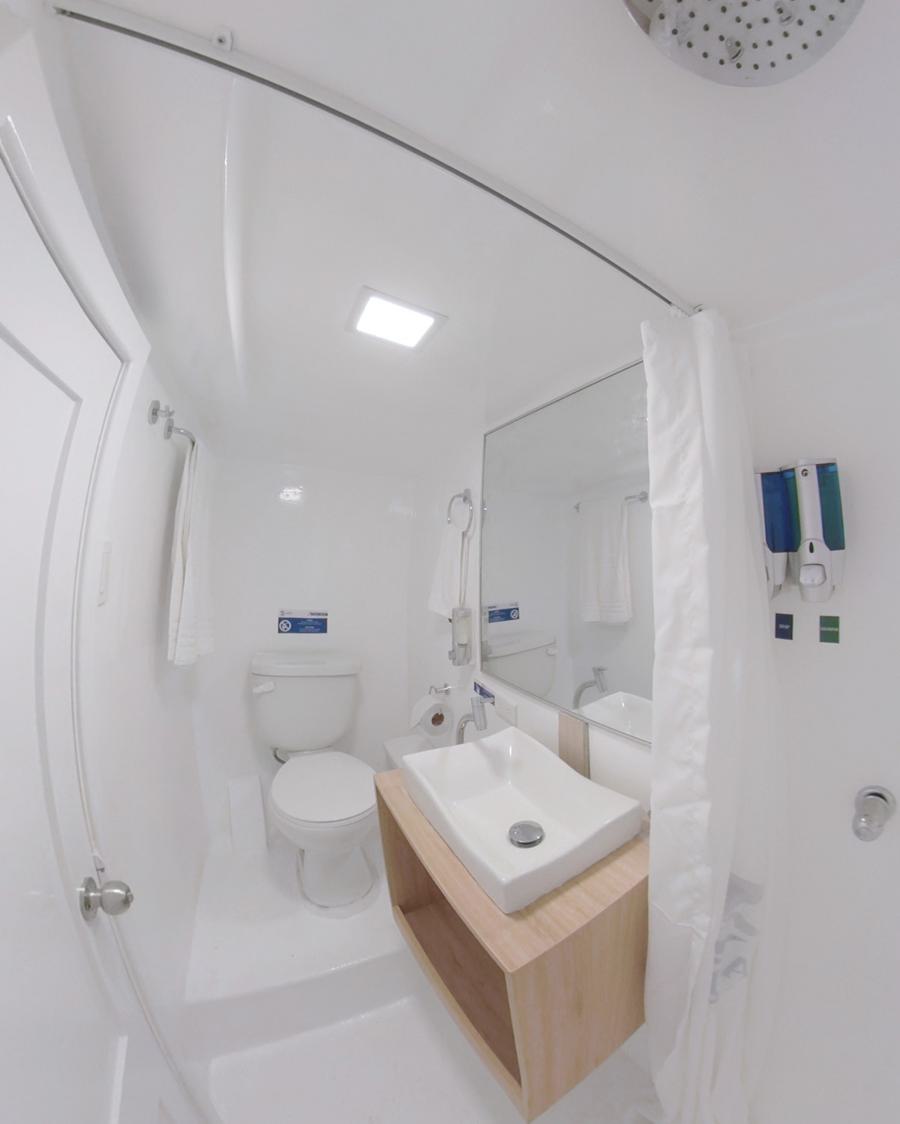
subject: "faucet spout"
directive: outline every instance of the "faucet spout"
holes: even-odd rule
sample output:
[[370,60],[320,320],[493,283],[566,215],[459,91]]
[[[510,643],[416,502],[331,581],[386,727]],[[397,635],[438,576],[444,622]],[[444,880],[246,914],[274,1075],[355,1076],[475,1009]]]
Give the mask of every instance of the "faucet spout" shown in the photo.
[[480,695],[474,693],[471,700],[471,711],[463,716],[458,723],[456,731],[456,745],[463,742],[467,725],[473,723],[478,731],[484,731],[487,726],[487,718],[484,698]]

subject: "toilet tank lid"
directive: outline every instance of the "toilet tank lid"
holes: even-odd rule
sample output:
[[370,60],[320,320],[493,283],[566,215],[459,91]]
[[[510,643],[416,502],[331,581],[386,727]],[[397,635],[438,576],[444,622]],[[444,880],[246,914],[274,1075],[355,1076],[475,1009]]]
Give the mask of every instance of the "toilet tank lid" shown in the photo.
[[251,673],[276,677],[308,677],[349,676],[358,674],[361,662],[355,657],[346,653],[330,651],[283,650],[285,651],[263,651],[255,653],[251,662]]

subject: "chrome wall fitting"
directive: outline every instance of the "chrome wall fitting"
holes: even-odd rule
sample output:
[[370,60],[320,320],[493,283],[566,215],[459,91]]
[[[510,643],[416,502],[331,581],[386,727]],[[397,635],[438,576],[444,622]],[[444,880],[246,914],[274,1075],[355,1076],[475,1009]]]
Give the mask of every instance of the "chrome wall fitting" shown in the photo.
[[855,813],[852,823],[853,832],[860,841],[869,842],[877,840],[883,832],[885,827],[896,811],[896,801],[894,795],[888,790],[880,786],[867,786],[858,792],[855,801]]
[[159,400],[152,400],[148,408],[148,424],[155,425],[160,419],[164,419],[163,436],[167,441],[174,435],[182,436],[189,440],[192,446],[196,444],[196,440],[192,432],[185,428],[175,425],[174,420],[175,411],[170,405],[162,406]]

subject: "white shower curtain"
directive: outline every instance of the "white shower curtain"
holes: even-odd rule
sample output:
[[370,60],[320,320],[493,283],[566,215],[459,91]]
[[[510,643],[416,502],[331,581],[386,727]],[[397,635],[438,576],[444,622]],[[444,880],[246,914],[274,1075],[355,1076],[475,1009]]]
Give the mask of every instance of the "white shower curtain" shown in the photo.
[[725,321],[716,312],[705,311],[690,317],[674,316],[643,324],[644,358],[648,387],[648,425],[656,634],[651,815],[650,942],[646,997],[652,1073],[667,1124],[745,1124],[750,1121],[774,1006],[783,913],[776,879],[782,785],[775,746],[769,614],[753,468],[739,380]]

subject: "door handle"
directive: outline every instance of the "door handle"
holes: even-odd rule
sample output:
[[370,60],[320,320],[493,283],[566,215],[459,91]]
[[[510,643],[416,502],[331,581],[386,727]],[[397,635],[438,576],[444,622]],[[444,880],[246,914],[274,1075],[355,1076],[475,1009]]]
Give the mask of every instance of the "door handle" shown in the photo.
[[101,910],[112,916],[118,916],[129,909],[134,899],[133,891],[126,883],[116,880],[106,881],[99,887],[94,878],[89,876],[84,879],[79,889],[79,902],[82,915],[87,922],[93,921]]

